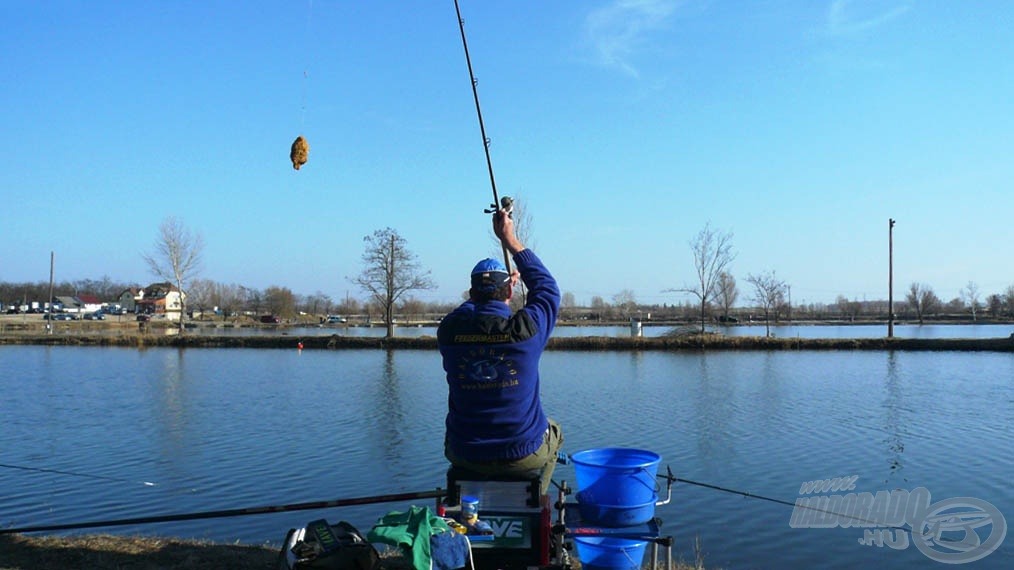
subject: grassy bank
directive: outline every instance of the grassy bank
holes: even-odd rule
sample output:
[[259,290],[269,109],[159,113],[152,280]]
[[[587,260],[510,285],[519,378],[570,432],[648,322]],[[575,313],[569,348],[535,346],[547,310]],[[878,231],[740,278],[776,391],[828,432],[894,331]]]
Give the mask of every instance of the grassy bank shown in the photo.
[[176,539],[127,537],[104,535],[91,535],[70,537],[50,536],[0,535],[0,570],[81,569],[182,570],[243,569],[274,569],[278,560],[278,549],[266,546],[226,545]]
[[[52,536],[0,535],[0,570],[55,570],[78,569],[103,570],[273,570],[279,567],[279,548],[267,545],[231,545],[181,539],[103,535],[87,535],[66,537]],[[381,570],[412,570],[411,560],[395,552],[381,553]],[[674,570],[704,570],[698,550],[695,563],[676,562]],[[573,567],[578,570],[581,564],[575,560]]]
[[[814,350],[982,351],[1014,352],[1014,338],[971,338],[949,339],[876,338],[822,339],[747,337],[736,337],[709,334],[655,337],[560,337],[550,339],[549,350],[596,351],[655,351],[752,350],[771,351]],[[91,346],[214,348],[262,348],[295,349],[301,342],[304,349],[408,349],[435,350],[437,346],[435,337],[402,338],[354,337],[337,335],[295,336],[233,336],[144,334],[133,331],[114,335],[90,333],[68,334],[28,334],[0,336],[0,344]]]

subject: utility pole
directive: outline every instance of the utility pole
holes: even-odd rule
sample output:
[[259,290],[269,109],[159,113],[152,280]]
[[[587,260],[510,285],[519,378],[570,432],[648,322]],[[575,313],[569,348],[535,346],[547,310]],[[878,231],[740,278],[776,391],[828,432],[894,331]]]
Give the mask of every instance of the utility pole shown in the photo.
[[49,303],[48,312],[43,315],[48,317],[46,328],[48,334],[52,334],[54,330],[52,329],[54,312],[53,307],[54,272],[55,252],[51,251],[50,275],[49,286]]
[[893,338],[894,334],[893,292],[893,228],[895,224],[895,219],[889,219],[889,280],[888,321],[888,338]]

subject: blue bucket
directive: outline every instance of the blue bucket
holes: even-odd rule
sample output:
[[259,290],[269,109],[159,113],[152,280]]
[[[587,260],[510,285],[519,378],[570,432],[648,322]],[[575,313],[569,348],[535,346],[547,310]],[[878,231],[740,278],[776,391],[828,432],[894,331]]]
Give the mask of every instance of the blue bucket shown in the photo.
[[582,570],[640,570],[644,555],[647,542],[638,540],[608,537],[584,537],[580,536],[574,538]]
[[594,503],[582,502],[580,494],[578,494],[578,508],[582,521],[605,527],[622,527],[643,524],[653,519],[657,495],[649,502],[638,505],[603,505]]
[[656,476],[661,457],[654,452],[630,448],[598,448],[578,452],[570,456],[575,468],[578,489],[577,498],[582,519],[588,522],[605,526],[626,526],[639,524],[649,521],[654,515],[654,506],[658,499]]

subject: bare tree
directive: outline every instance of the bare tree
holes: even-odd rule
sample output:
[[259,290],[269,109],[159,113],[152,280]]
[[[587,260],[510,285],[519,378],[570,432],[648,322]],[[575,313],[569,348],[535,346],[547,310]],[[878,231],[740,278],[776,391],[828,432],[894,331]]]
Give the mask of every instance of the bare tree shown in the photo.
[[264,301],[267,306],[268,313],[286,318],[291,318],[295,316],[296,312],[296,295],[287,287],[271,285],[264,290]]
[[735,278],[729,272],[723,272],[718,275],[717,292],[717,299],[722,308],[722,315],[727,322],[729,320],[730,312],[738,297],[738,292]]
[[972,316],[973,322],[976,321],[977,312],[980,307],[980,303],[979,298],[980,294],[978,285],[970,280],[965,288],[961,290],[961,300],[970,308]]
[[401,307],[401,312],[408,322],[418,321],[425,313],[426,305],[424,302],[413,297],[409,297],[402,302]]
[[245,302],[245,289],[239,285],[235,284],[218,284],[213,295],[214,303],[219,307],[223,321],[230,317],[235,315],[241,309]]
[[188,305],[197,308],[201,314],[201,319],[205,318],[206,309],[212,301],[213,294],[215,289],[215,283],[207,279],[193,279],[190,285],[187,293],[188,301]]
[[624,289],[613,296],[613,305],[620,310],[625,318],[629,318],[630,314],[636,309],[637,305],[635,295],[633,291],[629,289]]
[[264,299],[263,292],[259,289],[242,286],[240,286],[240,299],[242,300],[244,311],[257,315],[261,313],[261,308],[264,304]]
[[997,294],[992,294],[987,297],[985,303],[987,312],[993,317],[999,317],[1003,312],[1004,303],[1002,295]]
[[305,298],[305,310],[310,314],[316,316],[322,314],[329,314],[333,303],[331,297],[325,293],[319,290]]
[[576,302],[575,295],[571,292],[565,292],[562,294],[561,307],[569,309],[576,307]]
[[701,332],[705,332],[705,326],[708,306],[717,293],[719,277],[724,272],[735,258],[731,244],[732,232],[721,232],[712,228],[709,222],[689,243],[693,253],[696,276],[696,282],[692,285],[666,290],[668,292],[681,292],[693,294],[699,301]]
[[841,314],[849,318],[850,322],[854,322],[861,312],[862,304],[857,300],[849,300],[845,295],[839,295],[836,299],[835,304]]
[[597,320],[601,322],[605,311],[607,308],[606,304],[603,298],[599,295],[595,295],[591,297],[590,306],[593,315],[595,315]]
[[154,275],[171,283],[176,287],[180,295],[181,311],[178,330],[182,334],[185,330],[183,317],[186,313],[186,290],[191,281],[199,273],[204,244],[202,235],[193,233],[184,226],[183,222],[175,217],[169,216],[161,223],[153,252],[141,255]]
[[394,305],[407,291],[433,289],[435,286],[430,277],[430,272],[421,270],[414,254],[406,248],[406,240],[390,227],[364,237],[366,248],[362,256],[364,267],[361,274],[351,280],[369,293],[374,302],[383,312],[387,328],[387,338],[394,337]]
[[774,271],[770,271],[759,275],[748,275],[747,282],[754,286],[753,300],[763,309],[764,313],[766,332],[766,336],[770,336],[770,316],[772,311],[776,312],[779,306],[784,303],[787,286],[785,282],[777,279]]
[[576,302],[574,294],[571,292],[564,292],[562,296],[561,305],[561,311],[560,313],[561,319],[568,320],[575,318],[575,312]]
[[346,296],[338,305],[336,310],[343,315],[350,316],[360,313],[362,309],[362,305],[358,299],[353,298]]
[[1014,283],[1006,288],[1002,295],[1003,302],[1005,306],[1007,314],[1010,316],[1014,316]]
[[921,325],[924,321],[924,316],[934,311],[941,302],[929,285],[912,282],[906,295],[906,301],[916,312],[917,319]]

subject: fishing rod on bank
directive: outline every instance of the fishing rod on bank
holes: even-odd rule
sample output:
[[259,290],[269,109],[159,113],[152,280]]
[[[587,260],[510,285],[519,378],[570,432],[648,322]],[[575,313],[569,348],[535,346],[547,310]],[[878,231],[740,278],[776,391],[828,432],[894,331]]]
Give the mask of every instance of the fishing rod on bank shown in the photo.
[[[299,503],[175,514],[149,516],[120,519],[32,526],[12,528],[0,528],[0,535],[36,532],[46,532],[159,523],[243,516],[374,504],[428,498],[438,499],[447,495],[446,490],[439,488],[429,491],[412,492]],[[889,528],[909,532],[913,530],[895,525],[883,525],[881,521],[872,520],[868,518],[774,498],[749,492],[674,476],[671,469],[667,469],[667,475],[658,474],[657,478],[664,479],[670,483],[683,483],[721,492],[733,494],[746,498],[762,500],[796,508],[814,511],[859,522],[872,524],[882,528]],[[577,535],[582,535],[588,532],[577,528]]]
[[[495,213],[502,209],[507,211],[509,216],[513,206],[512,198],[505,196],[501,198],[498,194],[490,152],[491,139],[487,136],[482,115],[477,89],[477,80],[474,74],[468,48],[464,27],[464,22],[461,13],[458,0],[454,0],[455,8],[467,67],[470,78],[472,91],[481,134],[493,197],[493,201],[489,209],[484,210],[485,213]],[[507,274],[511,273],[511,266],[510,257],[506,245],[501,245]]]

